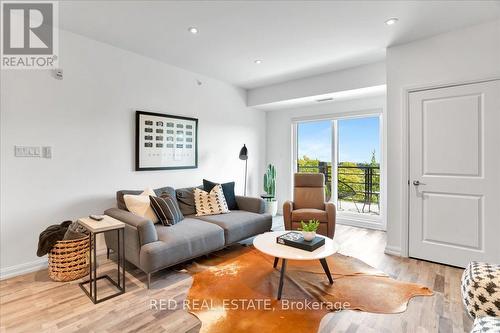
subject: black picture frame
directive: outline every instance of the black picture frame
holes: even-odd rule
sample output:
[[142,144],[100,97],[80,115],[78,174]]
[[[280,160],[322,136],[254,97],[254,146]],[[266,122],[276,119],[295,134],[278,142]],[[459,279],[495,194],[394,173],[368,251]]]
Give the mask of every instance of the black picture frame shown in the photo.
[[[135,117],[135,169],[137,171],[148,171],[167,170],[190,169],[198,168],[198,119],[188,117],[159,113],[137,110]],[[167,124],[169,119],[189,121],[194,122],[194,129],[192,129],[194,141],[194,164],[190,165],[182,165],[170,166],[166,165],[150,166],[144,167],[146,166],[141,165],[141,152],[145,154],[144,148],[141,144],[141,135],[145,134],[150,135],[155,137],[159,136],[163,137],[164,133],[162,132],[155,132],[141,133],[141,118],[149,116],[164,118],[163,122]],[[162,150],[173,149],[161,146]],[[148,147],[153,149],[153,146]]]

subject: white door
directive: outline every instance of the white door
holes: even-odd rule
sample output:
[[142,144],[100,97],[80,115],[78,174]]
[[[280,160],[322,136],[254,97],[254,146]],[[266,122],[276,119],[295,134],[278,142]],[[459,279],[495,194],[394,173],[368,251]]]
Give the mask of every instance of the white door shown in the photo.
[[409,233],[409,256],[462,267],[472,260],[500,263],[500,80],[486,82],[415,92],[409,94],[410,142],[409,193],[410,200]]

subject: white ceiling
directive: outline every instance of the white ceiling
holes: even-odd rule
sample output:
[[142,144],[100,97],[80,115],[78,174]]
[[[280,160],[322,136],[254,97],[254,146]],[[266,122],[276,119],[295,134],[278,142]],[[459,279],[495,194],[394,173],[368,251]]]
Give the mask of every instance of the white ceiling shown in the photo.
[[[382,60],[385,58],[385,48],[390,45],[403,43],[462,27],[500,18],[500,1],[61,1],[60,6],[61,28],[192,71],[223,80],[247,89]],[[384,25],[384,21],[391,17],[397,17],[401,20],[393,26]],[[191,35],[186,29],[195,25],[201,32],[197,35]],[[257,65],[253,62],[257,59],[262,59],[264,63]]]

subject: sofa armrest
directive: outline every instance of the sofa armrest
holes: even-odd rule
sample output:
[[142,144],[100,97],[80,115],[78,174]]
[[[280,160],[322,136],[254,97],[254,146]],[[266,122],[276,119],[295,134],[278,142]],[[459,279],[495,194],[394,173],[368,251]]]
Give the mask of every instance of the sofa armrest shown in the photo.
[[158,236],[156,230],[152,221],[140,216],[134,214],[128,211],[116,208],[110,208],[103,213],[114,218],[123,222],[130,226],[136,228],[138,232],[139,240],[141,246],[153,242],[158,241]]
[[264,199],[256,197],[240,196],[236,196],[236,201],[239,209],[255,213],[261,214],[265,213],[265,203]]

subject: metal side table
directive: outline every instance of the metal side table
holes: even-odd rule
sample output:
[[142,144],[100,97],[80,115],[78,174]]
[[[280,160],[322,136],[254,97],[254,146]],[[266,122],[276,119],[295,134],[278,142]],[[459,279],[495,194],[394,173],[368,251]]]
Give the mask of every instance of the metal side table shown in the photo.
[[[122,222],[106,215],[102,221],[96,221],[88,217],[81,218],[77,221],[90,232],[89,236],[90,240],[90,263],[89,280],[79,283],[80,287],[91,300],[95,304],[96,304],[125,293],[125,279],[124,254],[125,250],[124,237],[124,230],[125,224]],[[117,231],[118,242],[117,277],[117,281],[113,280],[109,275],[105,275],[97,277],[96,241],[96,235],[105,232],[114,232]],[[97,290],[97,280],[101,279],[106,279],[119,290],[116,293],[105,297],[101,299],[98,299]],[[85,288],[85,284],[89,284],[89,289]]]

